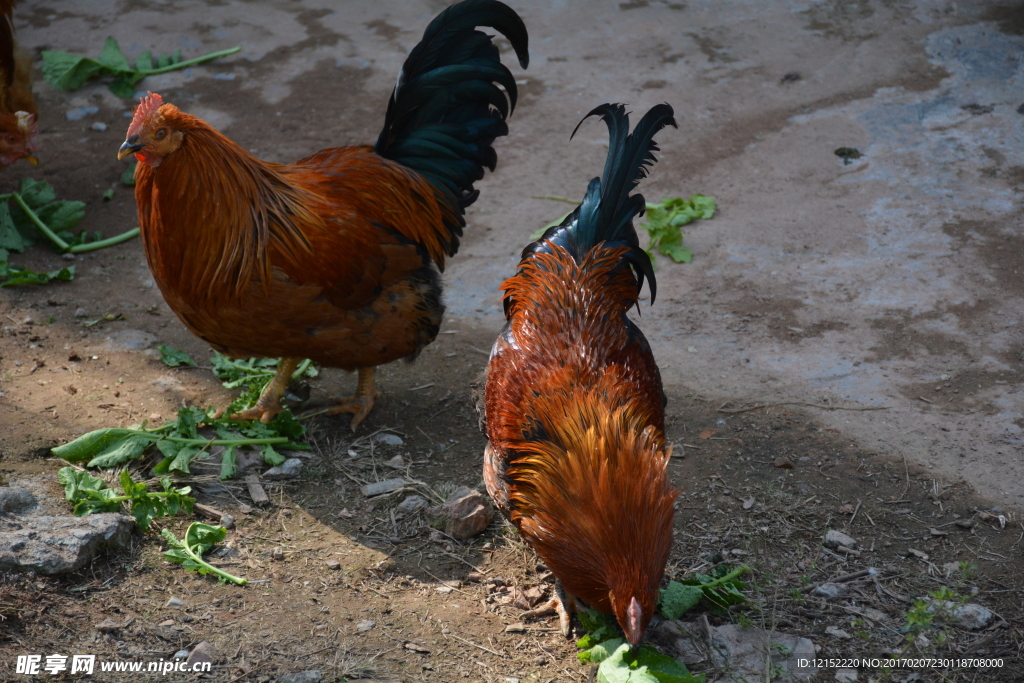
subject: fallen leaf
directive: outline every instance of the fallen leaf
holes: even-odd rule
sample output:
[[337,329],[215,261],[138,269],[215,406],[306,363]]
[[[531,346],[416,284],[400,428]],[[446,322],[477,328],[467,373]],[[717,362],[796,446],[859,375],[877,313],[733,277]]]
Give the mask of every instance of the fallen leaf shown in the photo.
[[699,433],[698,438],[705,440],[711,438],[716,432],[713,430],[704,430]]
[[743,502],[742,507],[744,510],[748,510],[754,506],[755,502],[755,497],[751,497]]

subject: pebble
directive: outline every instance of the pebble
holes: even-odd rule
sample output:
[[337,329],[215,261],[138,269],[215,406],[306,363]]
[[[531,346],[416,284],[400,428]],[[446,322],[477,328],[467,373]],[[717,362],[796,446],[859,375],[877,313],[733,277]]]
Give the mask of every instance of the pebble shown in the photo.
[[84,308],[78,307],[74,313],[74,317],[79,318],[83,318],[88,316],[88,312]]
[[845,588],[839,584],[831,583],[825,583],[814,589],[813,594],[816,596],[831,600],[842,596],[845,592]]
[[280,683],[319,683],[322,679],[322,673],[318,670],[309,670],[285,675],[278,679]]
[[969,603],[955,609],[953,615],[959,627],[971,630],[977,630],[985,628],[992,622],[994,615],[990,610],[976,603]]
[[122,625],[111,620],[104,620],[96,625],[95,628],[102,633],[113,633],[119,631]]
[[105,132],[108,127],[106,123],[100,122],[97,121],[91,124],[90,128],[94,131],[99,132]]
[[435,588],[436,593],[444,595],[451,594],[454,590],[451,586],[439,586]]
[[217,659],[218,653],[217,648],[207,641],[200,641],[195,647],[189,655],[186,661],[188,665],[193,666],[198,663],[203,663],[208,662],[211,664]]
[[836,670],[835,675],[835,680],[839,683],[855,683],[857,680],[858,673],[856,669],[848,668],[841,668]]
[[276,561],[284,561],[284,553],[282,548],[276,546],[271,552],[271,558]]
[[373,629],[376,625],[375,621],[369,620],[365,620],[357,623],[356,629],[358,633],[364,633],[369,631]]
[[326,565],[328,569],[333,571],[337,571],[341,569],[341,564],[337,559],[326,560]]
[[396,435],[388,433],[381,433],[376,438],[377,442],[392,446],[400,446],[404,444],[404,442],[402,438]]
[[840,546],[848,548],[855,548],[857,544],[856,540],[849,536],[841,532],[834,530],[828,530],[823,541],[825,546],[834,549]]
[[61,254],[61,259],[67,261],[75,261],[76,259],[76,255],[72,253],[63,253],[65,254]]
[[189,652],[183,649],[178,651],[173,655],[172,659],[176,661],[187,659]]
[[78,121],[88,116],[99,112],[99,108],[96,106],[87,106],[65,111],[65,115],[68,121]]
[[185,602],[181,599],[175,596],[171,596],[164,607],[181,607],[185,605]]
[[263,474],[263,478],[270,480],[275,480],[295,478],[300,475],[303,465],[303,461],[298,458],[289,458],[282,464],[269,469]]
[[848,633],[836,627],[832,626],[825,627],[825,633],[834,637],[842,639],[850,639],[852,636]]
[[775,459],[773,464],[775,468],[788,469],[792,469],[794,466],[791,460],[785,457],[780,456]]
[[412,513],[427,507],[430,503],[423,497],[415,494],[407,497],[396,507],[396,513],[404,515]]

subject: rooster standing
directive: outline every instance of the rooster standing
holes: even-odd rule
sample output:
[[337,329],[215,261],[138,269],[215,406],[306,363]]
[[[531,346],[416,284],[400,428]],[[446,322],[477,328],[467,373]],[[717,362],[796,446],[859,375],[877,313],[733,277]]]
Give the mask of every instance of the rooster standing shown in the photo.
[[676,125],[667,103],[650,109],[630,135],[628,116],[620,104],[605,104],[586,115],[600,115],[610,128],[610,146],[602,178],[592,180],[580,207],[524,250],[517,274],[503,283],[507,323],[492,349],[485,391],[488,443],[484,459],[484,477],[490,496],[557,577],[556,598],[527,617],[553,608],[560,614],[563,633],[569,635],[573,597],[600,611],[614,614],[631,644],[639,642],[656,608],[659,586],[671,547],[675,491],[665,471],[670,455],[663,432],[665,399],[658,369],[645,337],[625,314],[636,302],[645,276],[649,281],[653,302],[656,284],[650,258],[641,248],[631,220],[646,208],[642,195],[629,195],[643,177],[657,150],[652,137],[667,124]]
[[521,18],[498,0],[465,0],[436,16],[403,65],[376,145],[325,149],[288,166],[261,161],[199,119],[150,94],[137,109],[118,156],[137,155],[136,194],[143,245],[151,270],[168,304],[191,331],[218,350],[233,356],[283,357],[276,374],[254,407],[234,417],[268,421],[281,411],[280,399],[301,357],[359,373],[357,394],[329,411],[353,413],[352,429],[364,419],[374,403],[374,367],[403,357],[411,360],[437,336],[443,309],[438,271],[458,249],[466,208],[478,197],[471,185],[497,163],[492,141],[508,132],[505,120],[517,101],[517,88],[490,37],[474,27],[490,26],[508,37],[524,69],[528,62],[528,35]]
[[38,110],[31,91],[32,69],[31,61],[26,53],[17,47],[14,39],[13,14],[14,0],[0,0],[0,167],[10,165],[23,158],[33,165],[39,163],[34,155],[37,142],[37,122]]

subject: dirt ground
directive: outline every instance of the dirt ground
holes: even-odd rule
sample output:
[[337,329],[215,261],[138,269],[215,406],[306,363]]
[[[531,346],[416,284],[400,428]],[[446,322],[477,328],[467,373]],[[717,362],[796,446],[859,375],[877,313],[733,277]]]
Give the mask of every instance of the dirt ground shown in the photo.
[[[355,435],[342,419],[314,418],[302,477],[270,488],[273,506],[252,509],[243,484],[204,481],[199,500],[237,517],[218,564],[255,582],[241,589],[190,575],[163,560],[157,534],[136,535],[133,548],[59,580],[12,574],[0,577],[0,678],[13,679],[14,654],[82,651],[113,659],[159,660],[207,640],[221,655],[209,681],[265,681],[316,668],[329,680],[454,681],[583,681],[589,675],[549,619],[506,631],[521,620],[509,589],[548,585],[531,552],[500,522],[469,543],[433,534],[421,515],[395,516],[401,495],[367,502],[358,485],[396,476],[384,462],[400,454],[426,496],[480,484],[483,443],[470,394],[501,321],[498,287],[531,232],[566,210],[534,195],[579,196],[604,159],[605,128],[586,124],[571,144],[567,136],[583,113],[602,101],[625,101],[639,112],[662,100],[675,105],[681,128],[660,134],[661,159],[643,188],[649,200],[700,192],[718,197],[720,214],[687,230],[693,264],[658,263],[659,299],[638,317],[666,378],[673,479],[682,490],[668,577],[685,577],[723,560],[750,564],[750,603],[731,619],[810,638],[828,658],[895,652],[905,641],[910,601],[944,586],[996,612],[995,625],[981,633],[930,623],[920,652],[1004,658],[1003,668],[861,670],[859,680],[1022,681],[1021,508],[1024,503],[1021,386],[1024,304],[1020,192],[1024,162],[1024,117],[1019,113],[1024,5],[938,2],[581,2],[513,4],[530,28],[532,62],[521,78],[521,101],[498,148],[499,169],[482,182],[461,249],[446,273],[448,312],[442,333],[416,362],[379,368],[380,403]],[[242,44],[237,56],[139,84],[209,121],[268,161],[291,161],[323,147],[374,140],[400,63],[443,2],[119,2],[20,2],[15,23],[28,50],[59,49],[93,56],[110,34],[130,53],[184,50],[186,57]],[[173,417],[181,404],[224,405],[231,397],[207,369],[169,369],[156,359],[152,346],[166,343],[202,361],[209,351],[180,324],[154,287],[138,241],[74,258],[74,282],[0,290],[0,485],[31,478],[58,488],[49,448],[93,429]],[[26,176],[49,181],[60,197],[88,203],[81,229],[113,235],[135,226],[135,204],[116,158],[130,107],[98,83],[64,94],[41,81],[35,89],[42,113],[39,168],[20,164],[0,173],[0,194]],[[857,579],[841,601],[812,596],[815,584],[869,567],[882,571],[877,581]],[[351,388],[355,378],[329,368],[311,382],[311,407]],[[838,555],[820,543],[827,529],[841,529],[858,540],[861,555]],[[37,271],[71,262],[38,246],[11,261]],[[846,167],[832,152],[840,146],[857,146],[865,157]],[[63,112],[96,106],[97,113],[73,122]],[[396,448],[373,439],[385,430],[404,439]],[[189,519],[165,522],[180,536]],[[813,680],[835,680],[832,667]]]

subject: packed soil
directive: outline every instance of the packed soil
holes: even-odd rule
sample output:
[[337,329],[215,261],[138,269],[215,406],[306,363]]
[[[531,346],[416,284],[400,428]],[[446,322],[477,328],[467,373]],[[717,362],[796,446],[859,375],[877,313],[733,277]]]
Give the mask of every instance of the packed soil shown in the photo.
[[[1021,304],[1011,211],[983,225],[949,220],[939,232],[979,250],[1000,276],[975,282],[1001,291],[950,323],[950,308],[933,315],[895,305],[876,317],[842,312],[870,282],[852,277],[816,317],[796,289],[784,291],[776,262],[813,248],[825,259],[843,238],[822,245],[812,225],[741,274],[760,245],[729,252],[728,241],[757,218],[786,224],[791,196],[757,207],[752,201],[812,176],[798,169],[763,181],[770,168],[797,157],[787,117],[844,107],[885,88],[914,93],[937,89],[945,74],[919,47],[931,32],[977,20],[1017,41],[1021,24],[1003,10],[959,15],[942,3],[906,9],[891,3],[819,3],[795,30],[816,36],[802,58],[755,68],[741,55],[742,33],[710,32],[685,50],[704,70],[696,80],[718,99],[694,116],[692,154],[679,141],[663,144],[666,175],[652,177],[655,196],[700,191],[718,195],[726,212],[720,235],[713,220],[688,242],[698,251],[693,265],[659,261],[659,301],[635,319],[651,339],[666,379],[672,479],[681,490],[667,578],[686,578],[722,563],[749,565],[748,602],[709,623],[738,622],[811,639],[822,657],[845,658],[899,653],[1003,659],[1003,667],[861,669],[863,681],[1023,681],[1021,520],[1011,501],[1022,500],[1018,468],[1020,347],[1008,341],[990,354],[950,325],[1006,335]],[[354,435],[345,418],[312,417],[299,478],[264,483],[272,504],[255,506],[244,484],[196,469],[197,501],[234,516],[236,525],[213,554],[214,563],[251,581],[244,589],[190,573],[164,559],[160,527],[182,535],[192,518],[162,519],[123,552],[105,554],[73,576],[0,575],[0,679],[38,680],[13,674],[15,655],[81,652],[112,660],[159,661],[206,640],[219,653],[212,673],[161,679],[272,682],[289,673],[318,669],[326,680],[583,682],[591,675],[551,618],[521,624],[525,590],[552,585],[533,552],[499,519],[474,540],[456,541],[430,527],[422,511],[402,516],[395,508],[412,492],[437,502],[460,486],[480,487],[483,445],[473,393],[501,320],[497,283],[511,272],[529,233],[561,212],[561,205],[530,198],[534,194],[578,195],[600,167],[604,131],[597,125],[572,148],[564,139],[587,107],[615,97],[683,104],[663,73],[688,59],[666,41],[630,54],[616,67],[602,43],[605,18],[586,18],[588,50],[556,50],[544,41],[572,26],[572,16],[523,11],[551,77],[530,67],[497,173],[488,176],[449,274],[449,314],[436,341],[413,363],[378,368],[379,402]],[[138,240],[69,259],[38,245],[11,260],[37,272],[75,265],[73,282],[0,289],[0,484],[41,481],[62,497],[50,448],[94,429],[173,419],[180,405],[224,406],[233,398],[206,367],[171,369],[161,363],[154,345],[166,343],[205,364],[210,350],[185,329],[155,289]],[[233,11],[252,22],[255,48],[217,68],[140,84],[209,119],[262,158],[288,162],[326,146],[374,140],[400,60],[441,2],[411,9],[393,5],[384,19],[362,6],[337,10],[369,37],[343,35],[327,10],[285,6],[210,3],[210,25],[199,26],[203,51],[222,48]],[[135,203],[115,156],[126,129],[128,104],[95,84],[75,93],[59,92],[37,79],[35,90],[43,116],[39,168],[19,164],[0,173],[0,194],[28,176],[52,183],[59,197],[87,202],[82,229],[111,236],[135,226]],[[16,23],[34,53],[89,36],[78,52],[96,54],[113,17],[26,1]],[[914,626],[915,600],[944,588],[996,613],[987,629],[973,632],[937,617]],[[682,2],[610,4],[606,16],[655,33],[670,18],[708,19]],[[795,376],[828,355],[878,372],[850,391]],[[897,65],[869,75],[835,66],[830,46],[849,56],[878,35],[896,46],[873,59]],[[354,376],[323,368],[296,411],[310,412],[354,388]],[[562,97],[570,80],[569,70],[593,90],[608,73],[629,81],[606,95]],[[746,98],[727,90],[741,73],[789,94]],[[368,500],[359,487],[400,475],[414,483],[405,491]],[[849,592],[835,601],[814,595],[816,585],[872,567],[879,573],[844,580]],[[947,381],[934,378],[957,353],[998,360],[1000,369],[963,362]],[[857,539],[855,553],[837,553],[821,543],[830,528]],[[139,28],[164,11],[157,3],[127,3]],[[173,50],[176,25],[151,30],[160,50]],[[1020,184],[1009,166],[1000,166],[986,182]],[[820,195],[830,201],[864,198],[846,186]],[[89,119],[71,121],[61,114],[85,105],[99,108]],[[283,17],[297,24],[296,35],[268,28]],[[826,149],[832,182],[847,172]],[[757,45],[780,42],[779,33],[758,29]],[[832,130],[822,133],[829,148],[846,143]],[[828,665],[812,679],[834,681],[836,667]],[[378,439],[384,433],[401,437],[396,447]]]

